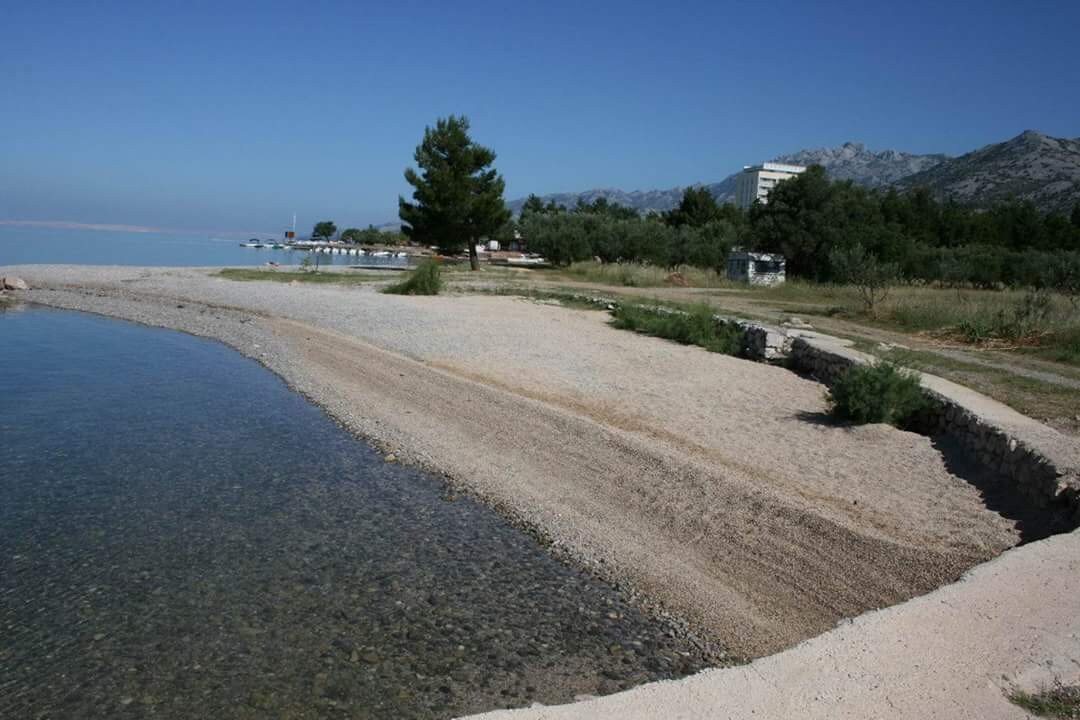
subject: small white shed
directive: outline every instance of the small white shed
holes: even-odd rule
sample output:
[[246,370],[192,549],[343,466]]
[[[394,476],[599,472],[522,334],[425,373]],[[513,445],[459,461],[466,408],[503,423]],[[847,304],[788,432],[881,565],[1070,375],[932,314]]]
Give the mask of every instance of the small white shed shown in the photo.
[[786,261],[783,255],[771,253],[757,253],[742,251],[732,251],[727,260],[727,276],[729,280],[747,283],[754,286],[770,286],[785,282],[785,271]]

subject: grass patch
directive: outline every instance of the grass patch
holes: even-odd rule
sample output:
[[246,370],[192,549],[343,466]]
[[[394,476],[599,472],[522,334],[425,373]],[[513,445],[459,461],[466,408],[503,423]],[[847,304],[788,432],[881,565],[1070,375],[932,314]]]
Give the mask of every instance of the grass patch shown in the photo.
[[672,340],[683,344],[700,346],[709,351],[731,355],[738,355],[742,350],[743,330],[728,323],[720,323],[715,318],[713,309],[706,305],[691,306],[684,311],[629,304],[619,304],[612,312],[614,327]]
[[469,288],[468,293],[523,298],[543,302],[557,302],[564,307],[587,310],[606,311],[614,300],[607,298],[596,297],[569,290],[541,290],[525,287],[512,285],[500,286],[491,287]]
[[613,286],[649,288],[670,287],[710,288],[717,296],[737,296],[751,302],[775,308],[785,314],[832,317],[883,329],[934,335],[950,342],[1028,353],[1051,361],[1080,366],[1080,314],[1064,295],[1046,291],[949,288],[929,285],[903,284],[890,288],[887,296],[875,306],[876,317],[868,316],[854,286],[818,283],[794,279],[773,287],[754,287],[732,282],[711,270],[689,267],[679,267],[680,281],[674,282],[670,271],[660,267],[629,263],[580,262],[563,269],[543,272],[550,278],[584,281]]
[[1071,428],[1072,432],[1080,431],[1080,422],[1075,419],[1080,416],[1080,389],[1065,386],[1036,378],[1022,376],[1011,371],[968,362],[926,351],[896,349],[883,355],[887,360],[912,368],[935,374],[963,385],[993,398],[1032,418],[1049,420],[1060,428]]
[[713,288],[737,286],[715,271],[691,266],[679,266],[673,270],[655,266],[636,263],[601,263],[593,261],[575,263],[566,268],[551,272],[564,279],[627,287],[680,287]]
[[[905,348],[896,348],[880,354],[887,361],[909,368],[939,374],[944,370],[949,370],[961,372],[977,372],[991,369],[978,363],[973,363],[923,350],[913,350]],[[873,349],[857,348],[873,354],[877,351],[876,345]]]
[[1012,692],[1009,696],[1010,701],[1030,713],[1039,717],[1062,719],[1075,719],[1080,718],[1080,686],[1070,686],[1056,685],[1055,687],[1035,693],[1029,693],[1021,691]]
[[750,299],[775,302],[783,312],[812,316],[836,317],[874,327],[911,333],[924,333],[951,342],[995,349],[1029,353],[1044,359],[1076,366],[1080,365],[1080,315],[1065,296],[1047,291],[993,290],[906,285],[891,288],[887,297],[876,306],[876,317],[869,317],[861,306],[852,287],[790,281],[774,288],[751,288],[746,291]]
[[922,391],[918,377],[915,373],[901,368],[890,362],[879,362],[872,365],[856,365],[844,372],[830,389],[828,399],[832,415],[837,419],[858,424],[875,423],[902,424],[924,407],[928,402]]
[[440,267],[438,261],[431,259],[425,260],[402,281],[384,288],[382,292],[389,294],[408,295],[437,295],[442,288],[442,280]]
[[1029,353],[1044,359],[1076,366],[1080,366],[1080,326],[1075,327],[1065,327],[1055,331],[1051,331],[1044,339],[1043,344],[1022,348],[1022,352]]
[[241,281],[299,282],[315,284],[330,284],[355,285],[382,280],[386,277],[367,274],[360,274],[352,272],[315,272],[228,268],[220,271],[217,276],[230,280]]

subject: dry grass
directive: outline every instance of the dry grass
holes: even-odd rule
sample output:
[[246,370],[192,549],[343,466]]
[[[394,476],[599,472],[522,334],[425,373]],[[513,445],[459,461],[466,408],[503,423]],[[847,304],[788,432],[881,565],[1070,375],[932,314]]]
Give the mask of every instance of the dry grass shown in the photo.
[[1080,366],[1080,309],[1065,296],[1045,291],[1017,290],[984,290],[968,288],[945,288],[927,285],[902,285],[891,288],[872,316],[867,313],[855,287],[793,280],[774,287],[752,287],[729,281],[714,271],[680,266],[677,276],[665,268],[631,263],[613,263],[581,262],[564,269],[544,272],[540,277],[555,280],[572,280],[621,287],[659,288],[664,287],[708,288],[724,296],[735,296],[795,314],[838,317],[875,327],[909,333],[920,333],[956,344],[1021,351],[1057,362]]
[[794,281],[774,288],[756,288],[743,290],[749,297],[801,315],[837,317],[874,327],[921,335],[955,345],[1020,351],[1058,362],[1080,366],[1080,311],[1064,296],[1044,291],[953,289],[924,286],[899,286],[892,288],[872,317],[865,312],[854,288]]
[[673,270],[660,267],[635,263],[601,263],[590,261],[575,263],[570,267],[548,272],[552,278],[590,282],[615,286],[634,287],[685,287],[708,288],[736,287],[736,285],[714,271],[690,266],[680,266]]

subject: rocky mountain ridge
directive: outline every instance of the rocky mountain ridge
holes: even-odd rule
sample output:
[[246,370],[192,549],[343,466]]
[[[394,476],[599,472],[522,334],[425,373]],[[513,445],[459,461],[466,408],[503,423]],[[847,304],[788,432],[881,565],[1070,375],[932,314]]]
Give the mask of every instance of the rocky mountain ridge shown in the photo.
[[[1080,198],[1080,139],[1055,138],[1030,130],[1002,143],[993,144],[953,159],[943,154],[916,154],[895,150],[871,151],[863,143],[849,142],[833,148],[806,149],[777,157],[772,161],[809,166],[815,164],[822,165],[833,179],[849,180],[869,188],[897,187],[901,190],[925,184],[941,199],[950,198],[967,205],[985,204],[1012,196],[1029,199],[1044,211],[1068,211]],[[614,188],[600,188],[579,192],[556,193],[542,196],[543,201],[573,207],[580,200],[588,203],[600,198],[645,212],[662,212],[674,208],[682,197],[684,186],[664,190],[626,191]],[[736,173],[716,183],[694,185],[707,187],[719,203],[734,202]],[[508,204],[515,213],[519,212],[526,198],[519,198]]]
[[923,186],[930,188],[938,198],[948,198],[965,205],[981,205],[1013,197],[1031,201],[1042,210],[1068,213],[1080,199],[1080,138],[1055,138],[1033,130],[1028,130],[1003,143],[992,144],[901,179],[895,184],[902,189]]
[[832,178],[839,180],[850,180],[868,187],[888,186],[909,175],[931,169],[949,158],[943,154],[933,154],[919,155],[891,149],[878,152],[869,151],[862,143],[847,142],[836,148],[809,149],[778,157],[777,162],[808,166],[817,164],[826,168]]

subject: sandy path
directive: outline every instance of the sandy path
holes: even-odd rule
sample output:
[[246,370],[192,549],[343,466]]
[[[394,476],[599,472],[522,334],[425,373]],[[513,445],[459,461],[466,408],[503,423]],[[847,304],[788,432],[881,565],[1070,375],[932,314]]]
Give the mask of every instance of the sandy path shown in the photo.
[[[1015,524],[990,510],[974,486],[950,473],[940,454],[926,438],[880,426],[851,430],[822,424],[823,388],[783,370],[613,330],[599,313],[569,310],[505,297],[406,298],[380,295],[371,289],[228,282],[197,271],[118,268],[21,268],[15,271],[35,285],[95,287],[100,294],[35,292],[32,299],[102,312],[222,338],[265,363],[353,428],[414,461],[437,468],[551,540],[558,549],[658,601],[740,656],[768,654],[828,629],[841,619],[927,592],[1018,541]],[[233,314],[262,317],[239,331]]]

